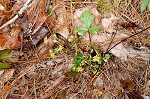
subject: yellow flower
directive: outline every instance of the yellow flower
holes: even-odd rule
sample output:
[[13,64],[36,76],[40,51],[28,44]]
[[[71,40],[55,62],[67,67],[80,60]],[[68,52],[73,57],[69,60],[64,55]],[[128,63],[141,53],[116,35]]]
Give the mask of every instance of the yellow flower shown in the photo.
[[55,57],[55,53],[51,50],[49,52],[51,57],[53,57],[51,58]]
[[61,51],[60,52],[62,51],[64,47],[60,45],[59,46],[59,47],[57,51]]
[[93,61],[95,62],[99,62],[100,61],[100,57],[96,55],[96,56],[93,57]]
[[78,72],[80,72],[84,70],[82,67],[78,67]]

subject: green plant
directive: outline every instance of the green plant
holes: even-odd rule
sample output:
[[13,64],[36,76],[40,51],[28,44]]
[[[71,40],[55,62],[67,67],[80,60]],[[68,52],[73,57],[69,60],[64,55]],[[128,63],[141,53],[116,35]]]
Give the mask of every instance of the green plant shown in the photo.
[[61,53],[64,48],[62,45],[58,45],[54,50],[49,50],[49,53],[52,58],[55,57],[55,54],[59,53],[60,51]]
[[[74,72],[81,72],[85,70],[86,72],[86,70],[91,72],[95,75],[98,75],[102,73],[101,69],[100,71],[99,68],[101,65],[102,67],[102,64],[108,61],[110,57],[110,55],[109,54],[105,54],[103,58],[99,50],[95,50],[94,46],[92,46],[92,44],[91,45],[91,51],[86,53],[88,53],[88,55],[84,55],[84,52],[80,51],[76,51],[76,52],[73,59],[72,70]],[[91,27],[92,24],[94,20],[94,15],[91,13],[87,11],[86,11],[84,12],[83,12],[80,18],[80,20],[83,24],[83,27],[81,27],[75,28],[75,32],[79,33],[77,34],[81,36],[82,36],[86,34],[87,32],[89,35],[90,43],[93,43],[91,41],[91,39],[90,34],[94,34],[98,32],[100,29],[100,27],[99,26],[95,26]]]
[[[97,7],[98,7],[100,13],[104,13],[105,11],[108,11],[111,10],[111,6],[109,0],[97,0]],[[115,0],[116,1],[116,0]],[[118,0],[117,1],[118,1]]]
[[[79,52],[81,53],[76,53],[73,60],[72,69],[73,72],[81,72],[85,70],[85,71],[87,70],[91,72],[96,75],[98,75],[102,73],[101,69],[100,71],[99,68],[101,66],[103,65],[101,64],[107,63],[110,58],[110,54],[104,54],[104,57],[100,56],[100,54],[101,54],[99,50],[94,50],[94,52],[90,53],[89,52],[88,56],[85,56],[83,53]],[[95,53],[94,57],[92,54],[94,53]]]
[[1,50],[0,53],[0,69],[9,68],[11,65],[4,61],[11,59],[12,55],[13,55],[11,51],[12,50]]
[[75,29],[75,32],[79,33],[77,34],[79,35],[83,35],[87,33],[93,34],[97,33],[100,29],[100,27],[99,26],[95,26],[91,27],[92,22],[93,24],[94,19],[94,15],[91,13],[87,11],[83,12],[80,18],[80,20],[83,24],[84,26],[83,27],[79,27]]
[[143,12],[146,10],[147,7],[150,11],[150,0],[142,0],[140,7],[140,11]]

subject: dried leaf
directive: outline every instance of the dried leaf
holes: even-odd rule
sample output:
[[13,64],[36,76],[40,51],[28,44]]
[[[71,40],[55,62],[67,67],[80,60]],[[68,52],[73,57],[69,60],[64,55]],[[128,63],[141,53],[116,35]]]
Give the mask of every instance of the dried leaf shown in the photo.
[[62,36],[67,39],[69,35],[69,31],[67,27],[62,27],[59,32],[58,30],[57,33],[61,35]]
[[2,77],[0,76],[1,81],[4,83],[11,79],[13,76],[15,70],[13,69],[9,69],[5,70],[5,71]]
[[0,5],[0,10],[4,10],[4,5],[3,7],[1,3]]
[[15,5],[13,6],[9,6],[14,4],[11,3],[13,2],[6,1],[1,3],[4,8],[4,10],[2,11],[0,11],[1,12],[0,15],[2,18],[2,20],[0,17],[0,26],[10,20],[14,15],[18,13],[18,10],[23,6],[21,4],[15,3]]
[[15,27],[13,28],[12,28],[11,32],[9,34],[5,33],[0,33],[0,50],[11,49],[16,47],[16,45],[17,47],[20,42],[18,36],[19,36],[20,28],[19,27]]
[[65,89],[61,91],[60,95],[60,99],[66,99],[67,90]]
[[64,75],[69,78],[71,78],[76,77],[77,73],[72,71],[68,71],[70,72],[66,72]]
[[0,77],[4,72],[4,70],[0,70]]
[[113,22],[119,18],[115,17],[112,13],[111,17],[107,18],[103,18],[102,20],[102,24],[105,30],[106,31],[110,33],[111,33],[115,32],[114,25],[115,22]]
[[123,92],[121,97],[118,99],[143,99],[145,98],[138,93],[139,92],[131,92],[125,91],[127,92]]
[[127,93],[127,94],[129,98],[130,99],[145,99],[137,92],[134,91],[132,92]]
[[120,83],[123,89],[127,91],[133,90],[132,89],[134,86],[133,82],[129,79],[125,79],[127,80],[120,80]]
[[1,94],[0,99],[5,99],[8,93],[6,92],[9,92],[11,88],[8,84],[9,83],[6,83],[3,89],[2,96]]
[[48,16],[45,12],[46,5],[45,0],[40,0],[40,1],[35,3],[28,11],[29,12],[28,15],[29,22],[33,24],[34,26],[34,30],[32,34],[34,34],[41,28],[43,24],[46,20]]

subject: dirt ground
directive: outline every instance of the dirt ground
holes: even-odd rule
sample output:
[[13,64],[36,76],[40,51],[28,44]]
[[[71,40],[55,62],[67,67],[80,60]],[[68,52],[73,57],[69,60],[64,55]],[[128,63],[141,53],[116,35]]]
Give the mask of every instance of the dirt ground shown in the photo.
[[[142,0],[2,0],[0,3],[0,50],[11,49],[13,54],[12,59],[5,61],[12,65],[10,68],[4,69],[0,69],[0,99],[150,99],[150,10],[146,9],[143,13],[139,11]],[[94,48],[101,51],[102,55],[107,52],[111,55],[110,59],[98,67],[102,74],[98,75],[92,74],[90,70],[84,70],[81,72],[73,73],[71,68],[76,50],[83,53],[89,53],[89,47],[88,45],[90,40],[94,44]],[[81,26],[80,17],[84,11],[90,11],[95,17],[93,24],[101,27],[100,31],[90,37],[88,35],[80,36],[74,31],[75,28]],[[77,40],[73,42],[69,42],[69,39],[73,36],[77,37]],[[14,21],[2,28],[1,28],[3,24],[8,23],[10,20]],[[18,12],[23,6],[25,9],[20,15]],[[18,15],[17,19],[13,20],[13,17]],[[58,53],[53,53],[54,50]],[[30,3],[26,2],[30,1]]]

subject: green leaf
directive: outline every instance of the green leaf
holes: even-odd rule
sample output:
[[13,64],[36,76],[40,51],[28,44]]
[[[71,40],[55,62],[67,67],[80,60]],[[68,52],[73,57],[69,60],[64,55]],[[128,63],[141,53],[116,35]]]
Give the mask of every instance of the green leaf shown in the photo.
[[150,2],[149,0],[148,8],[150,11]]
[[49,17],[50,15],[51,17],[52,12],[52,8],[48,8],[48,13],[47,11]]
[[11,58],[13,54],[12,54],[11,50],[1,50],[0,53],[0,59],[4,61],[10,59]]
[[75,31],[76,33],[77,31],[78,35],[83,35],[89,30],[85,28],[76,28]]
[[125,2],[121,2],[121,6],[124,7],[126,7],[127,6]]
[[75,60],[74,63],[77,67],[78,66],[81,64],[82,60]]
[[104,62],[107,62],[109,60],[110,56],[110,54],[105,54],[104,58],[103,59]]
[[96,68],[100,68],[98,67],[101,65],[97,64],[95,66]]
[[77,66],[73,66],[72,69],[73,72],[78,72],[78,67]]
[[99,55],[100,54],[100,50],[95,50],[96,54]]
[[96,34],[100,29],[100,27],[98,26],[94,26],[90,28],[89,31],[91,34]]
[[77,53],[75,56],[76,59],[82,59],[83,58],[83,54],[81,53]]
[[140,6],[140,11],[143,12],[145,12],[143,11],[147,8],[149,1],[150,0],[142,0],[142,2]]
[[121,2],[119,0],[115,0],[114,2],[114,6],[117,7],[119,6],[119,2]]
[[0,62],[0,69],[2,69],[9,68],[11,65],[7,63],[4,63]]
[[84,25],[87,29],[89,29],[91,25],[94,20],[94,15],[91,13],[87,11],[83,12],[80,18],[80,20]]

